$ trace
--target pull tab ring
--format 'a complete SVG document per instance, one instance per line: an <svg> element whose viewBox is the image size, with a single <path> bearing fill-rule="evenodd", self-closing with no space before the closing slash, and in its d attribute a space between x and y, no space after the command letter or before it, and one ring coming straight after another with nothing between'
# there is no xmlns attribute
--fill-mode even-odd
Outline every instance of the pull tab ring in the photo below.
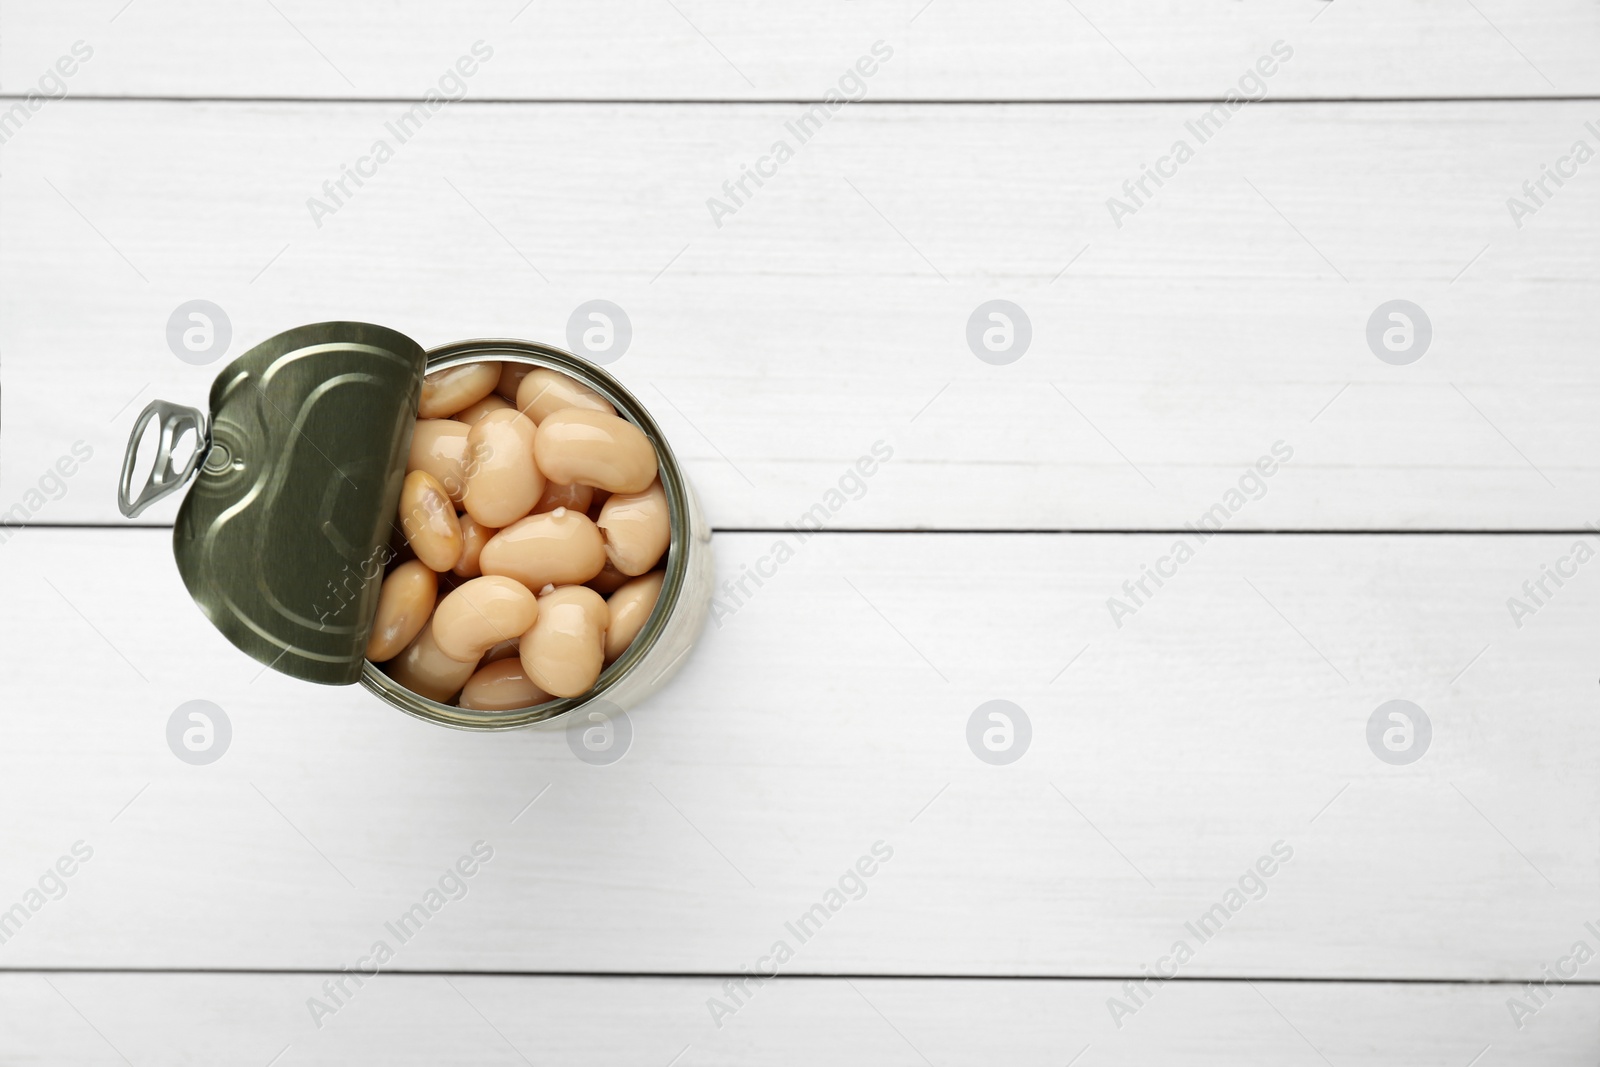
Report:
<svg viewBox="0 0 1600 1067"><path fill-rule="evenodd" d="M151 504L181 488L190 478L208 451L206 415L200 410L155 399L141 412L130 436L119 481L118 502L122 514L128 518L136 517ZM134 470L142 437L150 421L160 418L160 430L155 461L147 482L136 497L132 496ZM180 469L173 464L173 450L178 439L190 429L196 433L196 447Z"/></svg>

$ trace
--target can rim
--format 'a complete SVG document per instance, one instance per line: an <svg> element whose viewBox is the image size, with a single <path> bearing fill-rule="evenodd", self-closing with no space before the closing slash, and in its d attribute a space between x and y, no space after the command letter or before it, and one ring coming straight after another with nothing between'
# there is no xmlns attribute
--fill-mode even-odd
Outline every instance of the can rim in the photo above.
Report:
<svg viewBox="0 0 1600 1067"><path fill-rule="evenodd" d="M534 707L509 711L474 711L428 699L401 686L368 659L363 662L360 684L387 702L416 717L437 724L473 731L501 731L548 723L601 700L656 646L685 587L691 538L690 488L664 435L645 406L611 374L599 366L559 348L539 342L518 339L488 338L453 342L426 350L425 374L464 364L492 361L521 363L560 371L602 394L620 414L643 431L656 450L659 475L668 501L670 537L663 585L649 618L625 652L603 670L594 687L580 697L555 699Z"/></svg>

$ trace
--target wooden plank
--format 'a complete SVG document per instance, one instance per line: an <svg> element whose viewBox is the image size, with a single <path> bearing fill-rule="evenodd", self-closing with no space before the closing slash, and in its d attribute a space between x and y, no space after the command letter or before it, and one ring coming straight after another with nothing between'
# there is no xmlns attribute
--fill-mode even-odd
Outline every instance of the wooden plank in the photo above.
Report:
<svg viewBox="0 0 1600 1067"><path fill-rule="evenodd" d="M1380 1067L1459 1067L1475 1058L1545 1067L1592 1064L1600 1050L1592 1024L1600 999L1593 985L1562 988L1519 1032L1509 1020L1508 987L1184 982L1170 984L1118 1030L1104 1004L1124 993L1109 981L782 980L761 988L719 1029L708 1020L707 1000L726 997L717 979L640 979L385 975L368 983L317 1030L303 1004L320 993L321 975L105 975L0 973L0 993L9 1009L0 1019L0 1036L12 1064L81 1065L193 1062L260 1065L281 1054L283 1064L565 1063L793 1064L1061 1064L1078 1055L1082 1064L1268 1065L1359 1062Z"/></svg>
<svg viewBox="0 0 1600 1067"><path fill-rule="evenodd" d="M200 403L219 365L189 366L168 349L167 322L180 303L204 297L232 317L233 353L289 325L336 317L386 322L431 345L483 334L564 340L578 305L602 297L627 309L634 340L611 368L654 407L720 527L777 528L809 511L881 439L896 453L859 499L829 510L833 526L884 528L1181 528L1216 506L1278 441L1295 451L1262 498L1232 509L1229 528L1574 528L1595 520L1600 444L1589 298L1600 276L1600 187L1582 171L1517 230L1505 200L1599 118L1589 104L1312 105L1242 111L1119 230L1105 202L1199 117L1195 106L861 108L836 119L719 228L705 204L787 130L794 106L485 106L437 116L318 228L306 204L397 117L397 105L66 103L42 111L8 146L0 267L6 441L0 499L12 522L115 522L114 484L128 427L150 396ZM1395 297L1419 302L1433 323L1432 349L1409 367L1382 363L1367 346L1368 318ZM1032 320L1033 344L1017 363L993 367L968 349L968 318L991 299L1015 300ZM61 497L48 471L80 439L94 454ZM69 391L83 417L60 417Z"/></svg>
<svg viewBox="0 0 1600 1067"><path fill-rule="evenodd" d="M95 855L2 946L7 967L320 968L351 966L480 839L495 850L467 888L397 950L403 969L735 973L790 941L789 973L1136 975L1187 942L1183 977L1535 979L1598 923L1600 816L1593 802L1593 649L1600 589L1582 569L1517 629L1505 599L1567 553L1571 538L1468 536L1214 537L1118 629L1105 603L1169 548L1171 535L816 535L703 641L681 676L634 716L626 758L603 767L577 760L563 730L483 736L438 729L386 708L362 690L319 688L266 672L231 648L186 600L163 531L28 530L0 551L0 580L7 591L0 702L11 713L0 757L0 808L12 816L0 864L0 907L8 908L80 839ZM232 722L231 748L209 767L179 762L165 740L173 711L194 698L216 702ZM966 740L975 708L995 698L1016 702L1031 720L1031 746L1010 766L983 763ZM1431 722L1431 746L1409 766L1380 761L1366 740L1374 709L1395 698L1415 701ZM732 578L770 553L773 534L718 535L719 567ZM843 880L851 896L821 928L788 929ZM857 890L849 871L880 842L894 851ZM1294 854L1265 877L1240 882L1279 841ZM1220 904L1226 917L1196 933L1188 927Z"/></svg>
<svg viewBox="0 0 1600 1067"><path fill-rule="evenodd" d="M1094 0L1073 4L940 0L840 6L815 0L778 6L699 0L670 4L605 1L576 7L508 0L431 5L415 0L319 5L300 0L226 9L197 0L143 0L127 11L122 0L71 0L47 5L5 3L8 43L0 82L12 94L27 90L76 39L93 46L94 56L68 82L73 93L254 97L421 97L477 39L494 49L491 61L468 82L472 96L514 99L820 99L877 39L895 48L894 60L869 83L872 97L908 99L1220 99L1280 39L1294 51L1289 64L1268 83L1273 95L1308 97L1514 96L1595 93L1600 83L1588 56L1600 19L1582 0L1548 0L1535 6L1488 0L1469 5L1438 5L1419 0L1341 0L1336 11L1320 0L1285 3L1162 0L1130 7Z"/></svg>

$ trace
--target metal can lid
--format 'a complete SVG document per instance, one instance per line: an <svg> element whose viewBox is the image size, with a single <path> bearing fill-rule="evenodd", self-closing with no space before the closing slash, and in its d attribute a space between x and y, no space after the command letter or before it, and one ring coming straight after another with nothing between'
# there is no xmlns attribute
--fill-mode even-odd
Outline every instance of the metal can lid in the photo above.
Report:
<svg viewBox="0 0 1600 1067"><path fill-rule="evenodd" d="M409 337L380 325L330 321L298 327L263 341L222 370L211 389L209 432L198 474L176 518L173 552L186 587L214 625L242 651L285 675L326 684L352 684L359 678L389 548L425 366L424 349Z"/></svg>

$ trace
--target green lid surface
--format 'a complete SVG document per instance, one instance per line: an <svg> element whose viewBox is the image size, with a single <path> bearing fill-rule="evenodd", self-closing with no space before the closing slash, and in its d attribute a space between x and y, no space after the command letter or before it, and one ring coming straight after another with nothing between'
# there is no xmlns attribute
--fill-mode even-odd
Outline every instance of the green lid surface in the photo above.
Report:
<svg viewBox="0 0 1600 1067"><path fill-rule="evenodd" d="M333 322L302 326L274 336L228 365L214 381L210 401L209 449L176 519L173 554L190 593L216 627L245 653L287 675L324 684L351 684L359 678L392 532L425 366L425 352L416 342L392 329L365 323Z"/></svg>

